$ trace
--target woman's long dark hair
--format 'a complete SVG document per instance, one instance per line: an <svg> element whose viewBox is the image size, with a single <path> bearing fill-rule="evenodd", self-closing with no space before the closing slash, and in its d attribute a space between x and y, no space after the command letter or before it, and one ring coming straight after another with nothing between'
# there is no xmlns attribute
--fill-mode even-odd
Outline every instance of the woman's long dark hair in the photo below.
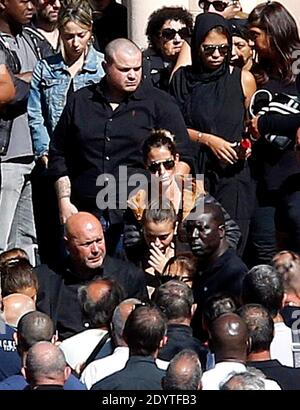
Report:
<svg viewBox="0 0 300 410"><path fill-rule="evenodd" d="M258 64L254 67L253 72L259 85L264 84L272 77L282 80L288 84L295 81L296 75L292 69L295 58L294 54L295 50L300 49L300 41L296 21L283 5L275 1L268 1L268 2L260 4L253 9L248 18L249 27L256 27L262 30L269 36L271 49L273 54L271 58L261 57L258 54Z"/></svg>

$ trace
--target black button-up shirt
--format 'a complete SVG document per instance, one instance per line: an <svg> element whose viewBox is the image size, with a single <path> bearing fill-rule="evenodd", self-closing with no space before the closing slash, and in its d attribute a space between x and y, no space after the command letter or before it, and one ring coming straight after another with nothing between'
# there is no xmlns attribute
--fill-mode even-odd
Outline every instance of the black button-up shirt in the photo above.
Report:
<svg viewBox="0 0 300 410"><path fill-rule="evenodd" d="M49 173L57 179L63 176L69 176L72 188L72 199L79 209L84 210L82 204L93 201L96 207L95 198L100 189L96 184L97 177L104 173L112 174L119 180L121 189L127 186L127 182L130 175L143 170L142 145L152 129L163 128L170 130L176 137L177 148L180 155L180 159L192 166L189 139L184 121L179 109L170 95L145 83L141 84L135 92L131 94L113 111L103 92L105 77L99 84L86 87L73 94L69 99L56 129L50 145L49 160ZM127 166L127 173L123 170L119 173L119 169L121 165Z"/></svg>

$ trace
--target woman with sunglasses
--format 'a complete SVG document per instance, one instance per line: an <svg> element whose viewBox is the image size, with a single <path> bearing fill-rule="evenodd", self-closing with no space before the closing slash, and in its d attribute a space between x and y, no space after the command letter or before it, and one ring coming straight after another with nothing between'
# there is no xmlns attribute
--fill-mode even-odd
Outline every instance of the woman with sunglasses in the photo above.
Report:
<svg viewBox="0 0 300 410"><path fill-rule="evenodd" d="M173 69L184 41L190 38L193 26L193 17L186 9L179 7L164 7L155 11L150 15L146 30L146 34L148 38L149 46L143 53L143 70L144 78L150 79L153 85L161 89L168 90L170 75Z"/></svg>
<svg viewBox="0 0 300 410"><path fill-rule="evenodd" d="M224 18L228 19L237 18L242 19L246 19L248 15L242 11L242 7L239 0L216 1L204 0L199 0L198 4L201 10L205 13L211 12L222 15ZM192 64L191 63L191 52L190 45L189 41L185 41L183 44L171 76L172 77L173 73L180 67Z"/></svg>
<svg viewBox="0 0 300 410"><path fill-rule="evenodd" d="M212 202L220 205L213 197L204 191L202 182L194 179L187 180L182 176L175 175L175 168L176 164L179 160L172 134L166 130L161 129L152 131L150 136L145 142L143 146L143 155L145 167L150 171L151 177L151 182L147 186L139 188L139 191L131 195L128 201L128 209L125 216L124 243L127 255L129 259L137 263L140 259L141 251L144 245L141 242L141 222L144 210L147 208L149 201L154 199L150 195L168 200L173 204L179 225L180 237L180 241L176 239L176 251L189 249L184 238L184 222L187 218L190 212L196 207L203 204ZM225 220L225 230L228 243L231 247L236 248L240 238L240 231L236 223L232 220L227 212L223 209Z"/></svg>
<svg viewBox="0 0 300 410"><path fill-rule="evenodd" d="M280 115L272 112L253 118L251 132L259 140L253 144L253 157L251 161L257 182L257 206L255 210L251 232L252 257L254 264L269 263L277 250L283 247L300 253L300 187L299 183L300 165L298 157L299 153L294 150L296 132L299 125L299 114ZM283 5L275 1L271 1L257 5L250 14L248 20L250 33L255 44L258 61L252 70L257 80L258 88L266 90L273 96L277 93L286 94L285 99L291 102L290 97L300 100L300 77L298 90L296 76L299 69L299 57L300 41L296 21ZM290 142L285 149L280 149L264 137L269 134L290 137Z"/></svg>
<svg viewBox="0 0 300 410"><path fill-rule="evenodd" d="M244 129L244 120L247 106L256 87L253 75L247 71L231 67L230 63L232 42L229 23L221 16L214 13L207 13L197 16L191 44L192 56L192 65L180 68L174 75L171 82L171 92L175 97L184 116L190 137L194 144L197 163L197 172L205 174L205 187L222 205L230 215L239 224L243 237L239 249L241 255L244 248L247 237L251 211L251 201L253 189L248 164L246 159L250 152L241 145Z"/></svg>

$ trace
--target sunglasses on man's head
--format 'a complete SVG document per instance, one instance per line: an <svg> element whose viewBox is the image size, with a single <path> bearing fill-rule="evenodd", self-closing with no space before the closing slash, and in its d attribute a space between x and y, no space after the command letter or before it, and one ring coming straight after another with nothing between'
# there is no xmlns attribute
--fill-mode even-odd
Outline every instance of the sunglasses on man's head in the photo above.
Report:
<svg viewBox="0 0 300 410"><path fill-rule="evenodd" d="M211 1L213 2L206 0L200 0L199 3L199 7L203 9L206 12L212 4L215 10L220 12L224 11L227 7L231 6L235 6L239 4L239 1L232 1L228 2L220 1Z"/></svg>
<svg viewBox="0 0 300 410"><path fill-rule="evenodd" d="M214 45L205 45L205 44L201 46L201 47L204 54L210 56L214 54L217 49L221 55L224 56L228 53L229 49L229 45L228 44Z"/></svg>
<svg viewBox="0 0 300 410"><path fill-rule="evenodd" d="M161 167L162 164L166 170L170 170L174 168L175 164L175 161L172 159L166 159L168 160L160 161L155 161L151 162L148 168L151 173L155 173L159 171Z"/></svg>
<svg viewBox="0 0 300 410"><path fill-rule="evenodd" d="M168 41L174 39L177 33L182 39L186 39L191 36L190 28L184 27L178 30L177 30L170 28L166 28L162 30L161 31L161 37L166 40Z"/></svg>

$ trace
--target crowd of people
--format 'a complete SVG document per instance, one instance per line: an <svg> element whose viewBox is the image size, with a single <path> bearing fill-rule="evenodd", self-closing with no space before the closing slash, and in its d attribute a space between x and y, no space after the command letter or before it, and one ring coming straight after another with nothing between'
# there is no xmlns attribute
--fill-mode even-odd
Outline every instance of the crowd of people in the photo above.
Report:
<svg viewBox="0 0 300 410"><path fill-rule="evenodd" d="M194 18L188 10L178 6L164 6L152 13L145 28L148 46L143 50L128 37L126 7L112 0L2 0L0 11L0 273L1 283L0 390L300 390L300 365L298 320L300 304L300 76L297 71L300 41L296 20L277 0L258 4L247 16L238 1L199 0L199 14Z"/></svg>

